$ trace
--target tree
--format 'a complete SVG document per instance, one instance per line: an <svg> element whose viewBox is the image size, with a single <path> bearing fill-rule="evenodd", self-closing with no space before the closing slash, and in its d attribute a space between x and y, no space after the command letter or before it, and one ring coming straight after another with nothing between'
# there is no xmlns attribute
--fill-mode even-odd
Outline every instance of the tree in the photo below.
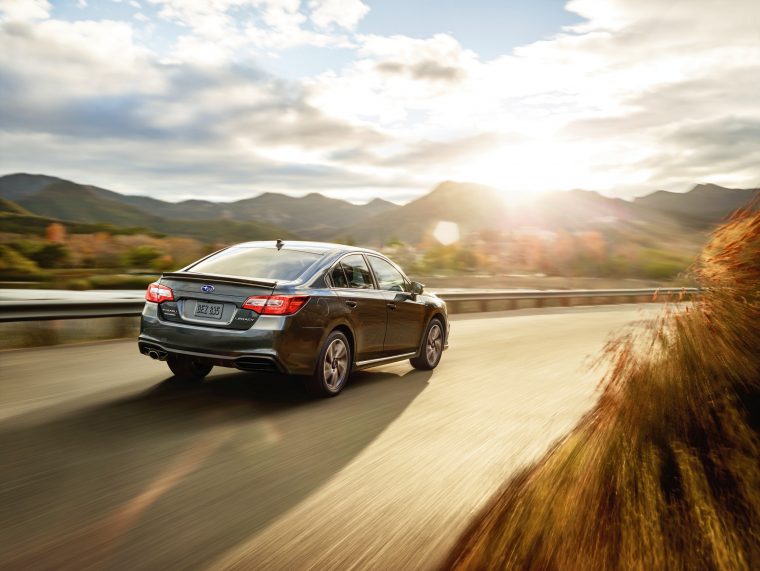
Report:
<svg viewBox="0 0 760 571"><path fill-rule="evenodd" d="M62 244L66 241L66 229L61 223L55 222L47 226L45 234L46 239L48 242Z"/></svg>
<svg viewBox="0 0 760 571"><path fill-rule="evenodd" d="M167 254L154 259L151 264L152 269L161 272L167 271L173 268L175 264L172 256Z"/></svg>
<svg viewBox="0 0 760 571"><path fill-rule="evenodd" d="M147 245L134 247L126 253L126 261L129 266L135 268L146 268L152 265L154 261L162 255L155 247Z"/></svg>
<svg viewBox="0 0 760 571"><path fill-rule="evenodd" d="M30 258L42 268L57 268L64 267L69 263L71 256L70 252L65 245L56 243L46 244L30 255Z"/></svg>
<svg viewBox="0 0 760 571"><path fill-rule="evenodd" d="M455 269L462 271L463 270L476 270L479 264L479 260L477 255L469 249L465 248L460 248L454 255L454 263Z"/></svg>

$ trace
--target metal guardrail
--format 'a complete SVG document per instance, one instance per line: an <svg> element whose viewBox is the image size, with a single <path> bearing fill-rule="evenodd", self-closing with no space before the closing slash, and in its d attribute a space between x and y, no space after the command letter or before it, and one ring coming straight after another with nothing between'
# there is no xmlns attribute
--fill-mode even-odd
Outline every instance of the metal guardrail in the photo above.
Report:
<svg viewBox="0 0 760 571"><path fill-rule="evenodd" d="M469 301L502 300L538 299L561 298L631 297L663 295L693 295L698 293L698 288L645 288L643 289L618 289L600 290L596 289L578 290L472 290L460 292L448 292L439 296L448 301Z"/></svg>
<svg viewBox="0 0 760 571"><path fill-rule="evenodd" d="M91 300L85 301L75 300L42 300L6 301L0 302L0 322L53 320L64 319L85 319L90 318L135 316L140 314L145 303L144 299L140 300L122 299L124 300Z"/></svg>
<svg viewBox="0 0 760 571"><path fill-rule="evenodd" d="M691 298L699 293L698 288L644 288L642 289L616 289L602 290L598 289L580 290L471 290L459 292L448 292L439 296L447 301L450 313L460 313L462 303L477 303L479 310L484 312L492 309L493 301L510 301L508 309L516 309L518 300L533 300L536 307L543 307L546 301L552 299L559 299L564 307L571 305L573 300L579 299L594 300L608 300L613 303L630 303L650 298L649 302L675 298Z"/></svg>
<svg viewBox="0 0 760 571"><path fill-rule="evenodd" d="M0 301L0 322L37 321L67 319L81 319L107 317L137 316L141 313L145 302L142 298L108 299L86 299ZM443 292L437 295L446 301L455 304L462 302L480 302L482 310L486 310L489 301L564 299L568 301L578 298L614 298L630 301L644 297L670 297L677 296L690 297L699 293L698 288L650 288L646 289L576 290L467 290L459 292Z"/></svg>

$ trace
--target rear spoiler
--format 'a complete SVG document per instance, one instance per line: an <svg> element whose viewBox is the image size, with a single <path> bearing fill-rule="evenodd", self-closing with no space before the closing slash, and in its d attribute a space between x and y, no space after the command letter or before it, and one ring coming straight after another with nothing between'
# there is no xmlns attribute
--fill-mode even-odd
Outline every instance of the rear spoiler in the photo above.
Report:
<svg viewBox="0 0 760 571"><path fill-rule="evenodd" d="M166 272L161 275L161 279L177 279L204 282L209 282L222 283L236 285L252 285L262 287L275 288L277 284L277 280L273 280L258 278L245 278L225 275L206 273L199 273L179 271L177 272Z"/></svg>

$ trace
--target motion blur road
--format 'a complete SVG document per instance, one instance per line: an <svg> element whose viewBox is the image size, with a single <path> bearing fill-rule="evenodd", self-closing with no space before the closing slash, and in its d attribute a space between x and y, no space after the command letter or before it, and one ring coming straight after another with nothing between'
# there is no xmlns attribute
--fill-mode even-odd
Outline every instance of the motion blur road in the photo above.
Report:
<svg viewBox="0 0 760 571"><path fill-rule="evenodd" d="M216 369L201 386L185 386L169 378L167 366L140 356L134 340L0 352L0 568L9 569L366 569L434 569L479 507L521 466L542 453L593 405L601 371L588 371L589 357L597 356L610 334L659 310L652 306L620 305L453 316L451 346L434 372L415 371L406 362L355 374L345 392L337 398L317 401L304 397L294 379Z"/></svg>

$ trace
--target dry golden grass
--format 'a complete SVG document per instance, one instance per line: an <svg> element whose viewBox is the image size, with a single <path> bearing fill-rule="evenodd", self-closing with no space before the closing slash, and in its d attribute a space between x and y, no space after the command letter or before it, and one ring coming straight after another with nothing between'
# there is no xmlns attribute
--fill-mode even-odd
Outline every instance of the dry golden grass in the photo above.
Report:
<svg viewBox="0 0 760 571"><path fill-rule="evenodd" d="M623 569L641 570L666 569L760 569L760 211L742 211L715 232L694 269L705 292L694 304L668 309L644 335L629 334L609 345L605 359L612 359L598 404L563 441L557 444L542 460L510 481L460 540L445 567L453 569L546 569L569 570Z"/></svg>

